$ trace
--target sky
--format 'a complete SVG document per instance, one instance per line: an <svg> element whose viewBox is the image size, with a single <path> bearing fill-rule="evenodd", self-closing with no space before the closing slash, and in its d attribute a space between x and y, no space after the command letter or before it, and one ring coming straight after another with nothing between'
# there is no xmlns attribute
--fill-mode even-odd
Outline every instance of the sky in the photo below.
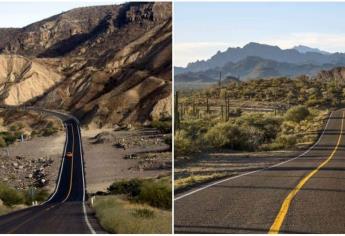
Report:
<svg viewBox="0 0 345 236"><path fill-rule="evenodd" d="M255 42L268 44L278 46L283 49L290 48L297 45L303 45L331 52L345 52L345 2L329 3L310 3L278 2L274 3L226 2L205 2L201 3L189 2L176 2L174 5L174 66L186 66L188 62L209 58L219 50L223 51L230 47L241 47L250 42Z"/></svg>
<svg viewBox="0 0 345 236"><path fill-rule="evenodd" d="M102 0L98 1L64 1L56 2L58 1L44 2L38 2L40 1L32 2L18 2L12 1L4 2L0 2L0 27L23 27L30 24L35 22L63 12L77 7L89 6L98 5L105 5L122 3L124 1L113 1Z"/></svg>

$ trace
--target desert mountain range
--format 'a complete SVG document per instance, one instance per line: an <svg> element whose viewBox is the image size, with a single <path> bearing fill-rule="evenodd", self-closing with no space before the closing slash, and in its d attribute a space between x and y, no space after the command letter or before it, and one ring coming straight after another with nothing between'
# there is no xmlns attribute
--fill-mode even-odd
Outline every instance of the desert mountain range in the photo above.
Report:
<svg viewBox="0 0 345 236"><path fill-rule="evenodd" d="M345 65L345 53L329 53L318 49L300 45L293 48L283 50L276 46L254 43L250 43L241 48L229 48L223 52L218 51L214 56L207 60L198 61L190 63L185 68L181 67L175 67L175 79L177 83L190 82L205 82L210 83L218 80L220 72L224 78L231 76L243 80L283 76L287 76L292 77L300 75L308 75L313 76L322 70L328 70L336 67Z"/></svg>
<svg viewBox="0 0 345 236"><path fill-rule="evenodd" d="M0 103L13 106L24 105L33 105L47 108L68 110L79 118L84 124L101 126L135 122L142 123L148 120L159 119L171 116L171 79L172 32L171 3L137 3L133 2L120 5L113 5L79 8L62 13L21 28L0 29Z"/></svg>

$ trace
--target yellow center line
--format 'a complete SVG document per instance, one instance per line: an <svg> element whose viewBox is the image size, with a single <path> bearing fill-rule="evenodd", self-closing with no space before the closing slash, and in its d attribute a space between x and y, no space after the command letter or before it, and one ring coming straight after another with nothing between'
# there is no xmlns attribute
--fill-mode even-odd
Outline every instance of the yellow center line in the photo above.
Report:
<svg viewBox="0 0 345 236"><path fill-rule="evenodd" d="M69 189L68 193L66 197L63 201L64 203L67 200L70 195L72 188L73 173L73 169L74 155L74 137L73 124L72 127L72 152L71 167L70 182Z"/></svg>
<svg viewBox="0 0 345 236"><path fill-rule="evenodd" d="M312 176L314 175L333 158L339 146L343 132L344 118L344 111L342 114L341 128L337 143L334 149L328 158L323 162L314 170L304 177L298 184L289 194L285 199L283 203L277 216L276 217L274 222L270 228L269 232L267 233L272 234L278 234L285 218L287 214L289 207L293 199L299 191Z"/></svg>
<svg viewBox="0 0 345 236"><path fill-rule="evenodd" d="M46 208L39 213L31 217L30 217L26 220L22 222L14 228L11 230L6 233L9 234L13 233L17 230L22 226L30 221L31 221L41 215L45 212L50 210L61 204L62 203L58 203L56 204L51 206L47 208ZM74 158L72 156L71 173L70 182L69 191L66 197L63 201L64 202L67 200L71 192L72 187L73 173L73 160ZM73 125L72 128L72 141L73 139L72 146L72 153L74 157L74 136ZM62 157L65 158L67 157Z"/></svg>

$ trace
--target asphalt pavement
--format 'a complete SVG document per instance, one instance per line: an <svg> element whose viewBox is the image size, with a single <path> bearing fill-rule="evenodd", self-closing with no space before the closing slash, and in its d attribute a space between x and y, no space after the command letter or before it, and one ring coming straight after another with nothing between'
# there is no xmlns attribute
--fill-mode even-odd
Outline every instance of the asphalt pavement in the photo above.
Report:
<svg viewBox="0 0 345 236"><path fill-rule="evenodd" d="M55 234L59 233L63 234L68 233L74 234L93 233L102 232L94 217L90 213L85 203L86 197L86 192L84 171L83 156L79 122L73 117L61 113L44 110L40 111L57 116L62 119L66 129L66 140L60 168L58 181L54 192L46 202L40 205L13 212L9 214L0 217L0 233L30 234L39 233ZM73 158L66 158L66 152L73 152ZM40 109L33 109L38 111Z"/></svg>
<svg viewBox="0 0 345 236"><path fill-rule="evenodd" d="M271 167L227 179L177 195L175 199L175 233L182 233L345 233L345 138L343 134L344 126L344 110L338 110L331 114L323 132L315 145L297 157L293 157L287 161L275 165Z"/></svg>

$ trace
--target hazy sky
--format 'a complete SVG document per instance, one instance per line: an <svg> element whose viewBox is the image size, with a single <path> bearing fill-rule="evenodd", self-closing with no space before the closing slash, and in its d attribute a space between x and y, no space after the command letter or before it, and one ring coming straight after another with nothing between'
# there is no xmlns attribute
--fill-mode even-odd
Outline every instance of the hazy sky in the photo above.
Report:
<svg viewBox="0 0 345 236"><path fill-rule="evenodd" d="M223 51L229 47L243 46L250 42L254 42L265 43L278 46L282 48L289 48L300 44L332 52L338 51L345 52L345 3L261 3L228 3L222 2L214 3L187 3L179 2L174 4L174 64L180 66L184 66L189 62L199 59L206 59L210 57L219 50Z"/></svg>
<svg viewBox="0 0 345 236"><path fill-rule="evenodd" d="M117 4L124 1L113 1L101 0L99 1L95 1L75 2L71 1L49 2L9 2L0 2L0 27L22 27L32 23L49 17L74 8L79 7L96 5Z"/></svg>

